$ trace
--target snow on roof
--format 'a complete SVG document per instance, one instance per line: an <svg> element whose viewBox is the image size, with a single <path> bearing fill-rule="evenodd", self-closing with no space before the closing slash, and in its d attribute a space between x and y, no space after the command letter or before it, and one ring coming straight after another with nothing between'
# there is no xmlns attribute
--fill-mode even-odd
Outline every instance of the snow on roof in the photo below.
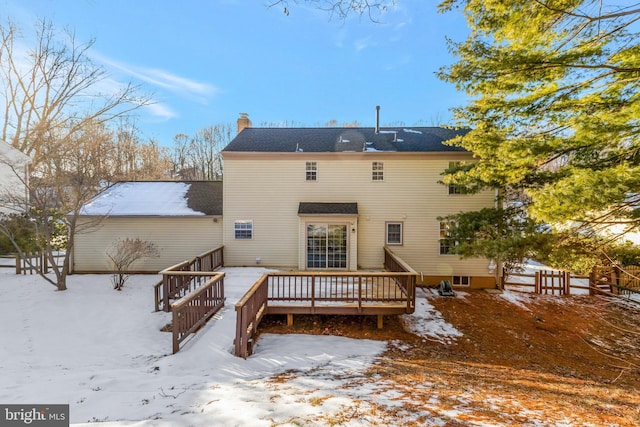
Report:
<svg viewBox="0 0 640 427"><path fill-rule="evenodd" d="M175 182L125 182L116 184L99 194L83 207L81 211L82 215L140 216L194 216L205 215L204 213L193 209L188 206L187 193L191 187L191 183Z"/></svg>
<svg viewBox="0 0 640 427"><path fill-rule="evenodd" d="M31 159L28 156L12 146L8 143L1 139L0 140L0 163L7 163L16 165L20 166L29 163Z"/></svg>

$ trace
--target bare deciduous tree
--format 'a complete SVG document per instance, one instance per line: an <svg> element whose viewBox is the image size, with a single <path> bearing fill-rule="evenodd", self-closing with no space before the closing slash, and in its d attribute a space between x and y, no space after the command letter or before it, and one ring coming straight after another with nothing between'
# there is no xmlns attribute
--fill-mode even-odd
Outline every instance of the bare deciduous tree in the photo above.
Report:
<svg viewBox="0 0 640 427"><path fill-rule="evenodd" d="M0 73L3 120L0 137L32 158L34 166L43 158L43 145L51 141L52 136L63 141L88 123L105 123L150 103L150 97L138 95L141 88L132 84L110 85L106 91L107 76L105 71L90 60L88 52L95 42L79 43L71 31L58 32L50 22L41 20L35 30L35 46L25 51L22 47L20 31L12 22L0 26ZM58 38L64 33L64 41Z"/></svg>
<svg viewBox="0 0 640 427"><path fill-rule="evenodd" d="M83 228L95 227L99 220L79 227L78 221L82 208L104 184L112 181L109 164L101 161L111 147L111 133L100 123L86 123L82 129L57 142L43 145L43 157L36 169L29 185L31 197L29 215L35 223L39 249L50 259L55 276L55 280L42 276L61 290L66 290L66 279L70 265L70 258L76 233L84 232ZM61 225L67 225L68 237L65 256L61 265L56 265L53 256L57 249L56 241Z"/></svg>
<svg viewBox="0 0 640 427"><path fill-rule="evenodd" d="M370 20L377 22L380 18L388 9L388 8L397 4L397 0L273 0L269 2L269 7L281 6L284 14L289 15L291 8L291 4L307 3L316 6L318 9L328 11L332 17L336 16L340 19L345 19L352 14L368 16Z"/></svg>
<svg viewBox="0 0 640 427"><path fill-rule="evenodd" d="M152 139L145 143L141 139L139 131L136 125L128 120L121 120L114 133L113 149L108 160L113 168L113 176L116 181L129 180L158 180L165 179L170 175L171 167L171 161L168 149L159 145L157 141Z"/></svg>
<svg viewBox="0 0 640 427"><path fill-rule="evenodd" d="M234 129L232 125L227 123L221 123L199 130L193 137L183 134L177 134L174 138L174 145L172 153L172 161L174 174L185 180L202 180L213 181L222 179L223 169L221 151L234 136Z"/></svg>
<svg viewBox="0 0 640 427"><path fill-rule="evenodd" d="M137 95L140 88L131 84L119 85L109 84L105 71L90 61L88 53L94 42L78 43L71 31L59 32L44 19L35 27L35 43L30 49L24 50L20 30L12 23L0 24L0 104L2 108L0 127L0 137L31 158L32 174L27 185L30 197L28 215L35 228L36 244L53 265L54 279L40 272L44 278L61 290L65 290L75 234L82 231L77 227L81 208L104 186L134 169L144 169L144 176L149 176L153 157L159 155L160 149L153 143L145 152L129 153L126 162L121 163L114 149L114 133L108 128L109 124L150 103L150 97ZM54 252L57 248L60 231L66 224L69 238L65 258L61 265L54 263Z"/></svg>

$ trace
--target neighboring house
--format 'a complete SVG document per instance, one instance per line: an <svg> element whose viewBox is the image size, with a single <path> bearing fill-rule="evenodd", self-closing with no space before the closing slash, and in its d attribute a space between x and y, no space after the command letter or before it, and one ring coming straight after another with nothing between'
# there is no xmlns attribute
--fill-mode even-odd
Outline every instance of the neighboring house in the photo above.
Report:
<svg viewBox="0 0 640 427"><path fill-rule="evenodd" d="M383 268L384 246L388 246L417 272L422 283L434 286L446 278L456 285L475 287L495 287L495 276L491 261L484 259L462 259L449 253L454 243L447 238L447 224L438 220L439 216L494 206L496 193L489 191L473 195L465 194L460 187L441 185L442 173L454 162L474 161L471 153L442 143L465 131L431 127L367 128L256 128L246 127L223 149L224 167L224 228L223 235L225 266L264 266L303 270L375 270Z"/></svg>
<svg viewBox="0 0 640 427"><path fill-rule="evenodd" d="M4 141L0 140L0 213L8 214L15 213L24 212L28 205L28 188L29 168L30 158Z"/></svg>
<svg viewBox="0 0 640 427"><path fill-rule="evenodd" d="M99 194L83 207L76 231L72 259L72 273L109 272L113 269L106 254L119 239L138 238L154 243L159 253L158 257L140 259L133 264L132 272L157 272L220 245L222 241L222 182L124 182L115 184Z"/></svg>

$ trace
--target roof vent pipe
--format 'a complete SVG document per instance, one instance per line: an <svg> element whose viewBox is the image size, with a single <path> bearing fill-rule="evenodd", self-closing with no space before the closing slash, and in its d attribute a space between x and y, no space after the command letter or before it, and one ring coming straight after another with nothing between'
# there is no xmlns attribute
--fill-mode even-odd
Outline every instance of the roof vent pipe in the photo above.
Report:
<svg viewBox="0 0 640 427"><path fill-rule="evenodd" d="M375 132L376 134L379 133L380 129L379 118L380 108L379 104L377 107L376 105L376 123Z"/></svg>

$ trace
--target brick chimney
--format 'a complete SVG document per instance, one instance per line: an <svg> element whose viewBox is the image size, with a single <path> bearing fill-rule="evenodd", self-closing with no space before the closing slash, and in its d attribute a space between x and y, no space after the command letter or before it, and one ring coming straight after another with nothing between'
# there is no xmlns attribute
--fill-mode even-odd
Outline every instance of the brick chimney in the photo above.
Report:
<svg viewBox="0 0 640 427"><path fill-rule="evenodd" d="M237 120L237 132L240 133L244 128L252 126L252 122L249 118L247 113L240 113L240 117Z"/></svg>

